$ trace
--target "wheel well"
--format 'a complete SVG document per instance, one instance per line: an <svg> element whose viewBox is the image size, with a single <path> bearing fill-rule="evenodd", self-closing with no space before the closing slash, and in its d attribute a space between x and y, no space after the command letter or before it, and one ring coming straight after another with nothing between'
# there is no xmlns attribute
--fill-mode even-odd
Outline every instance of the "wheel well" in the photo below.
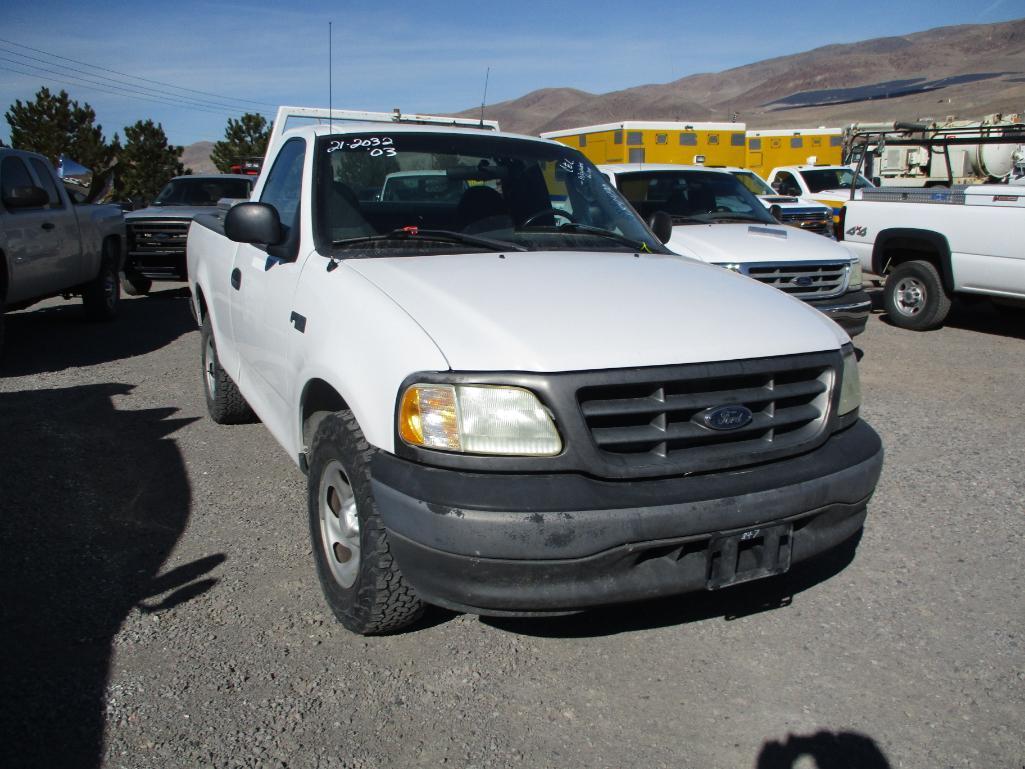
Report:
<svg viewBox="0 0 1025 769"><path fill-rule="evenodd" d="M106 259L108 255L108 248L112 249L112 252L117 260L119 270L121 266L121 257L122 253L120 236L116 235L108 235L103 240L101 246L101 258Z"/></svg>
<svg viewBox="0 0 1025 769"><path fill-rule="evenodd" d="M873 272L878 275L884 275L900 264L910 261L918 260L930 262L935 266L941 277L945 288L949 291L953 292L953 278L950 261L950 250L945 238L938 233L923 231L907 231L893 230L888 232L881 233L876 242L872 258Z"/></svg>
<svg viewBox="0 0 1025 769"><path fill-rule="evenodd" d="M320 379L314 379L307 383L304 389L301 408L301 423L304 458L320 422L326 417L341 410L347 410L348 406L344 399L330 384Z"/></svg>
<svg viewBox="0 0 1025 769"><path fill-rule="evenodd" d="M197 283L196 288L196 301L198 304L198 313L199 311L198 323L201 325L206 318L208 313L207 305L204 294L200 286Z"/></svg>

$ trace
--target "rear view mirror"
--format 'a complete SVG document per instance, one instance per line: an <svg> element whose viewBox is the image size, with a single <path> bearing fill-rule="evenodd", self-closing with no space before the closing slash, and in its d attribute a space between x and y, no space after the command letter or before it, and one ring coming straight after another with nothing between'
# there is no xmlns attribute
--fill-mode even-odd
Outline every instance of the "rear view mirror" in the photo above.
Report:
<svg viewBox="0 0 1025 769"><path fill-rule="evenodd" d="M7 193L3 195L3 202L5 206L10 209L39 208L49 204L49 197L46 191L40 187L32 186L20 186L11 188Z"/></svg>
<svg viewBox="0 0 1025 769"><path fill-rule="evenodd" d="M234 206L226 213L224 225L225 234L230 240L241 243L276 245L282 241L282 231L279 214L273 206L265 203L245 202Z"/></svg>
<svg viewBox="0 0 1025 769"><path fill-rule="evenodd" d="M656 211L651 216L648 223L653 232L662 244L666 243L671 239L673 226L672 220L669 214L663 211Z"/></svg>
<svg viewBox="0 0 1025 769"><path fill-rule="evenodd" d="M776 204L774 204L769 207L769 212L772 217L778 222L782 222L782 207Z"/></svg>

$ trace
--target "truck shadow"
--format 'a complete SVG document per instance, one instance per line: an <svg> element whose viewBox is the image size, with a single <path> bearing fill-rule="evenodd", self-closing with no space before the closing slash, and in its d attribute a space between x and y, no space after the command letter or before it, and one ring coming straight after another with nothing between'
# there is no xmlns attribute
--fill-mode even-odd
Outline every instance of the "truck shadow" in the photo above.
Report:
<svg viewBox="0 0 1025 769"><path fill-rule="evenodd" d="M208 574L226 558L216 553L159 575L161 568L187 524L191 497L183 459L170 435L194 419L173 418L176 409L116 410L112 399L132 391L131 385L103 384L56 389L0 393L0 423L6 427L0 444L0 498L4 507L0 523L0 577L5 597L0 606L0 639L4 661L0 675L0 767L97 767L102 761L108 675L114 636L133 607L150 613L167 610L208 590L217 581Z"/></svg>
<svg viewBox="0 0 1025 769"><path fill-rule="evenodd" d="M845 542L818 557L796 565L784 575L715 591L706 591L636 603L590 610L582 613L559 617L521 618L481 617L481 621L500 629L520 634L553 638L578 638L606 636L635 631L702 621L721 617L728 621L789 606L796 595L838 574L852 562L861 536L859 532Z"/></svg>
<svg viewBox="0 0 1025 769"><path fill-rule="evenodd" d="M1025 339L1025 309L998 308L985 299L967 300L961 297L954 297L950 312L943 325L949 327L1018 339ZM873 302L873 311L879 315L882 322L889 326L896 328L883 307L881 288L868 290Z"/></svg>
<svg viewBox="0 0 1025 769"><path fill-rule="evenodd" d="M196 327L190 313L188 302L189 288L177 287L156 291L146 297L122 298L117 318L109 322L88 322L80 300L65 301L5 315L4 357L0 361L0 376L23 376L115 361L151 352L163 347Z"/></svg>
<svg viewBox="0 0 1025 769"><path fill-rule="evenodd" d="M809 766L808 760L813 761L815 769L891 769L891 765L885 755L873 739L863 734L843 731L838 732L820 731L810 736L790 735L784 740L768 740L763 744L754 769L795 769Z"/></svg>

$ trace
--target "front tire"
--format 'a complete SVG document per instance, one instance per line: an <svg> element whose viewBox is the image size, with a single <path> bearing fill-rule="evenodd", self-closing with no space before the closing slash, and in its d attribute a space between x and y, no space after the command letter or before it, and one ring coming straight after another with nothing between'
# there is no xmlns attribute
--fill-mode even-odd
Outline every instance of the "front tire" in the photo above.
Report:
<svg viewBox="0 0 1025 769"><path fill-rule="evenodd" d="M152 286L152 280L143 276L136 272L126 271L123 275L121 281L122 288L127 295L132 296L140 296L148 294Z"/></svg>
<svg viewBox="0 0 1025 769"><path fill-rule="evenodd" d="M82 291L83 303L87 317L92 320L110 320L116 316L120 300L120 284L116 258L109 243L103 245L103 253L99 273L95 278L85 285Z"/></svg>
<svg viewBox="0 0 1025 769"><path fill-rule="evenodd" d="M914 330L927 330L939 327L948 315L951 305L951 300L944 288L939 274L935 266L927 261L916 260L902 263L888 274L883 290L884 306L891 322L898 327Z"/></svg>
<svg viewBox="0 0 1025 769"><path fill-rule="evenodd" d="M221 365L217 356L216 345L208 315L203 321L201 328L201 352L203 387L209 415L214 422L222 425L247 423L253 421L255 415L235 383Z"/></svg>
<svg viewBox="0 0 1025 769"><path fill-rule="evenodd" d="M312 442L308 486L309 523L317 572L327 603L340 622L351 631L365 635L389 633L406 627L422 616L424 604L404 578L391 553L385 529L378 513L372 492L370 464L375 449L368 444L351 412L343 411L327 417L320 423Z"/></svg>

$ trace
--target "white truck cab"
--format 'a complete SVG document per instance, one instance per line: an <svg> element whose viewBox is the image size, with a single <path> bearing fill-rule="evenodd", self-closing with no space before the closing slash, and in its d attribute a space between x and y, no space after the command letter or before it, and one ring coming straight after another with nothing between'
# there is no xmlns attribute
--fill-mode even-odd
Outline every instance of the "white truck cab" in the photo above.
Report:
<svg viewBox="0 0 1025 769"><path fill-rule="evenodd" d="M363 634L393 631L415 621L425 602L482 614L548 614L730 585L772 575L858 536L880 472L883 451L877 434L860 419L856 355L846 333L819 313L767 285L669 252L600 171L575 149L535 138L466 128L394 122L306 126L276 136L252 198L224 216L197 218L188 237L189 277L202 332L202 376L211 418L225 424L258 416L308 478L308 509L314 559L327 602L346 627ZM396 172L435 169L468 186L458 199L385 200L353 191L381 186Z"/></svg>
<svg viewBox="0 0 1025 769"><path fill-rule="evenodd" d="M834 232L832 208L813 200L792 195L780 195L764 180L752 170L733 167L722 168L736 178L753 194L757 197L779 222L827 237L831 239L837 239Z"/></svg>
<svg viewBox="0 0 1025 769"><path fill-rule="evenodd" d="M671 216L673 236L665 243L672 252L733 270L772 286L811 305L836 321L853 337L864 330L871 308L871 299L862 288L862 271L859 261L843 246L800 228L782 225L732 171L708 167L664 164L614 164L599 167L641 215L649 219L660 210Z"/></svg>
<svg viewBox="0 0 1025 769"><path fill-rule="evenodd" d="M855 198L859 195L861 190L874 188L873 183L846 165L795 165L774 168L769 174L767 180L769 184L778 194L796 196L810 199L828 206L833 209L834 223L838 223L840 211L851 197L851 185L855 179Z"/></svg>

